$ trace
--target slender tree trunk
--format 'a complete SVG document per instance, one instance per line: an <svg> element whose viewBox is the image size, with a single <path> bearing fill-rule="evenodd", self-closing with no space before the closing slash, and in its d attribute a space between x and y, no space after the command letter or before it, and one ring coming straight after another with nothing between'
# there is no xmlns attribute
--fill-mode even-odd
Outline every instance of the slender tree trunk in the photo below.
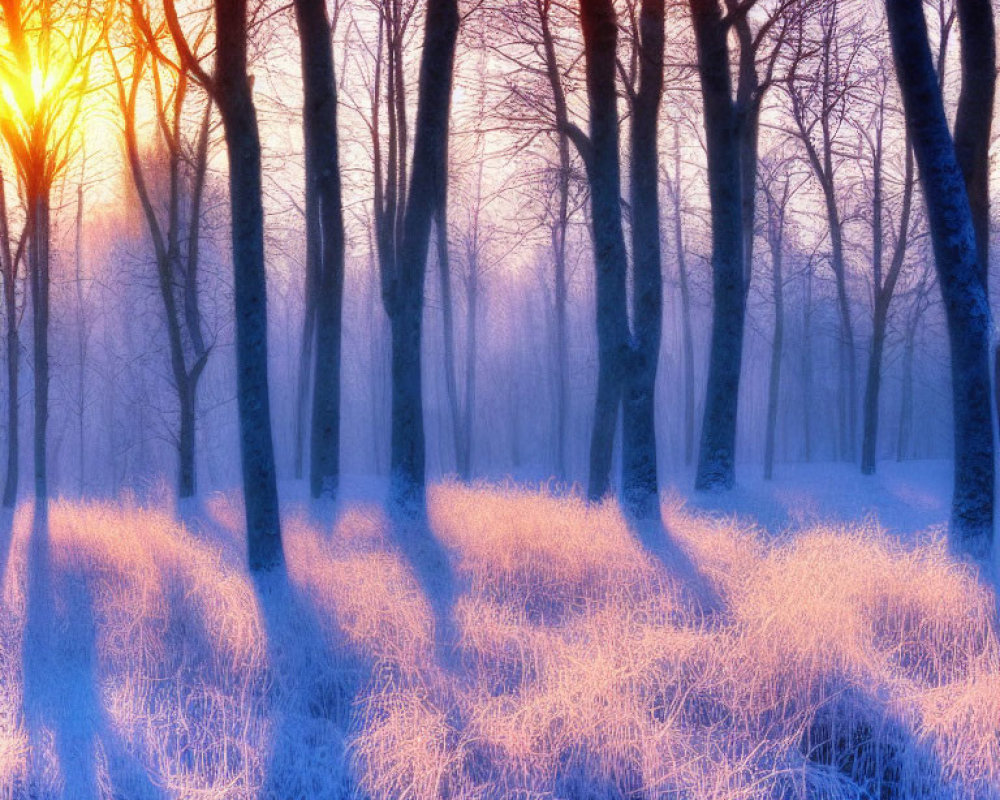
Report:
<svg viewBox="0 0 1000 800"><path fill-rule="evenodd" d="M990 313L985 287L981 279L973 216L947 120L930 50L922 5L904 0L887 0L886 6L893 51L905 112L923 189L938 274L947 317L951 352L955 448L955 482L952 511L952 534L954 547L977 558L987 559L992 545L994 518L994 454L990 384Z"/></svg>
<svg viewBox="0 0 1000 800"><path fill-rule="evenodd" d="M18 263L20 259L20 247L16 255L12 252L5 190L2 175L0 175L0 248L3 258L4 301L6 318L6 338L8 405L8 434L6 476L2 503L4 508L13 508L17 501L19 469L19 346L16 283Z"/></svg>
<svg viewBox="0 0 1000 800"><path fill-rule="evenodd" d="M769 233L768 237L772 266L772 293L775 317L770 364L765 442L764 475L765 480L771 480L773 476L777 415L780 391L781 365L783 350L784 324L783 233L786 196L781 209L769 208Z"/></svg>
<svg viewBox="0 0 1000 800"><path fill-rule="evenodd" d="M250 568L258 572L281 566L283 560L268 381L266 274L264 252L260 139L247 65L246 0L216 0L216 98L222 117L228 150L236 331L237 389L243 482Z"/></svg>
<svg viewBox="0 0 1000 800"><path fill-rule="evenodd" d="M82 270L83 250L82 236L83 230L83 185L81 176L81 182L77 188L77 206L75 240L75 277L78 313L77 351L78 365L77 386L78 466L78 492L81 497L84 495L86 471L85 466L86 457L85 440L86 429L85 422L85 370L87 343L86 317Z"/></svg>
<svg viewBox="0 0 1000 800"><path fill-rule="evenodd" d="M856 399L857 395L856 376L856 355L852 317L846 279L846 268L843 247L843 227L832 186L825 188L828 221L832 247L831 260L836 284L840 334L838 341L838 393L839 455L842 460L853 461L856 435Z"/></svg>
<svg viewBox="0 0 1000 800"><path fill-rule="evenodd" d="M178 495L180 499L194 497L196 490L195 441L196 425L196 397L193 383L186 378L182 385L177 388L180 401L180 420L178 442Z"/></svg>
<svg viewBox="0 0 1000 800"><path fill-rule="evenodd" d="M596 320L598 344L598 384L590 448L590 472L588 494L593 501L603 499L611 490L611 469L615 432L628 360L633 357L629 339L626 285L627 257L622 222L620 186L619 134L616 81L617 21L612 0L584 0L580 6L585 52L590 124L590 136L584 151L591 191L591 208L596 278Z"/></svg>
<svg viewBox="0 0 1000 800"><path fill-rule="evenodd" d="M713 321L706 403L696 480L697 490L730 489L735 483L735 444L745 308L745 284L743 250L742 201L739 135L740 122L732 98L727 38L728 29L716 0L689 0L694 24L703 101L708 157L708 174L712 219Z"/></svg>
<svg viewBox="0 0 1000 800"><path fill-rule="evenodd" d="M879 398L881 382L881 366L884 350L888 312L882 299L877 298L873 323L872 341L867 373L866 390L864 400L864 422L861 473L867 475L874 475L876 470L879 409Z"/></svg>
<svg viewBox="0 0 1000 800"><path fill-rule="evenodd" d="M403 235L397 270L389 275L387 297L392 333L392 415L391 476L393 501L399 507L419 512L425 501L425 439L422 408L421 345L424 280L432 219L447 180L447 140L454 59L459 23L457 0L428 0L420 72L412 173L403 222Z"/></svg>
<svg viewBox="0 0 1000 800"><path fill-rule="evenodd" d="M437 234L437 249L442 310L445 380L445 386L453 437L456 469L465 481L469 477L463 474L461 455L464 451L463 430L457 385L457 373L455 353L454 310L451 283L450 255L448 245L446 203L446 198L438 207L435 218L435 227Z"/></svg>
<svg viewBox="0 0 1000 800"><path fill-rule="evenodd" d="M478 313L479 297L478 274L479 264L470 262L470 272L466 286L466 297L467 307L466 330L465 396L463 405L462 436L463 447L459 465L460 473L465 481L471 480L472 470L473 436L477 369L478 339Z"/></svg>
<svg viewBox="0 0 1000 800"><path fill-rule="evenodd" d="M47 449L49 382L49 362L48 339L49 315L49 270L50 204L48 188L35 190L30 198L31 232L30 264L34 349L34 482L36 513L42 515L47 514L48 494Z"/></svg>
<svg viewBox="0 0 1000 800"><path fill-rule="evenodd" d="M560 215L554 235L555 269L554 281L556 382L556 410L555 475L561 480L565 480L567 473L566 457L567 431L569 416L569 372L567 300L566 253L566 239L568 228L568 215L566 209L568 201L568 178L560 177ZM565 165L560 168L568 174L569 161L567 149ZM561 151L560 162L564 163Z"/></svg>
<svg viewBox="0 0 1000 800"><path fill-rule="evenodd" d="M657 449L655 423L655 389L662 331L662 286L659 197L658 118L662 94L665 9L663 0L643 0L638 23L640 38L639 44L640 72L638 91L632 99L631 134L631 172L630 183L632 218L634 350L624 392L623 411L623 495L625 506L636 518L659 515L658 500Z"/></svg>
<svg viewBox="0 0 1000 800"><path fill-rule="evenodd" d="M695 396L694 351L689 280L683 232L683 226L680 181L681 172L679 138L679 132L675 126L674 140L675 154L673 199L674 203L674 234L681 298L684 380L684 464L689 467L694 460L695 422Z"/></svg>
<svg viewBox="0 0 1000 800"><path fill-rule="evenodd" d="M300 345L295 405L293 473L296 480L303 479L306 448L307 415L312 373L313 358L312 354L315 338L315 307L313 298L315 291L308 286L311 279L307 274L305 294L305 304Z"/></svg>
<svg viewBox="0 0 1000 800"><path fill-rule="evenodd" d="M571 170L570 143L567 133L569 118L550 23L550 0L536 0L542 34L547 76L552 92L559 161L558 190L558 209L552 231L554 266L555 353L556 361L556 412L555 473L560 480L566 477L566 449L569 412L569 371L567 304L568 292L566 263L567 241L569 226L569 201Z"/></svg>
<svg viewBox="0 0 1000 800"><path fill-rule="evenodd" d="M331 30L324 0L294 0L300 40L304 97L303 120L307 173L306 179L315 208L314 214L306 213L316 220L310 237L314 253L315 333L312 416L310 444L310 487L313 498L335 499L340 479L341 351L345 246L337 122L337 93L331 41Z"/></svg>
<svg viewBox="0 0 1000 800"><path fill-rule="evenodd" d="M873 263L874 305L872 341L864 402L861 474L870 475L876 472L882 362L890 306L904 261L908 242L914 180L914 162L912 148L907 140L905 176L898 235L889 269L883 278L882 260L883 256L882 191L882 130L881 123L877 133L873 175Z"/></svg>
<svg viewBox="0 0 1000 800"><path fill-rule="evenodd" d="M803 428L804 456L807 463L812 461L812 406L813 402L812 379L813 369L812 350L812 266L810 263L806 271L805 277L806 285L803 306L803 326L802 359L801 365L803 380Z"/></svg>
<svg viewBox="0 0 1000 800"><path fill-rule="evenodd" d="M918 315L915 315L914 320L907 328L904 348L900 414L897 441L897 462L901 462L909 457L909 451L913 412L913 369Z"/></svg>

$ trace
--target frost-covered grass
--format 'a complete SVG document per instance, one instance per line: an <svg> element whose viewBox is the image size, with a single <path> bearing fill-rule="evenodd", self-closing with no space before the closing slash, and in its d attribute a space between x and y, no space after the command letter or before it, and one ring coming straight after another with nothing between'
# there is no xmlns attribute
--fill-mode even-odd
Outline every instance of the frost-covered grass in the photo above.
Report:
<svg viewBox="0 0 1000 800"><path fill-rule="evenodd" d="M664 498L662 527L630 528L614 505L589 508L577 498L521 488L442 484L430 491L427 527L395 523L375 504L347 504L328 522L291 508L285 519L288 578L255 584L247 574L239 535L240 509L233 497L215 496L186 528L165 512L134 505L53 504L46 541L32 530L31 508L20 509L0 538L0 798L105 797L252 798L758 798L1000 798L1000 660L994 595L951 558L933 529L902 543L870 522L857 526L812 522L779 538L735 518L697 512L676 497Z"/></svg>

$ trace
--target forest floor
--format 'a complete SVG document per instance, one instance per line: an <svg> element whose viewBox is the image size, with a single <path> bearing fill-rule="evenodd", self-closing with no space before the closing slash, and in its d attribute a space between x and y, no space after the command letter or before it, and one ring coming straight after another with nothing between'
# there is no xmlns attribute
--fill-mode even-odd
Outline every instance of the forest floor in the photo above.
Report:
<svg viewBox="0 0 1000 800"><path fill-rule="evenodd" d="M336 509L314 510L290 500L284 518L287 574L254 581L246 570L239 495L213 494L180 522L171 511L134 503L53 502L47 526L33 524L30 504L0 523L0 798L161 798L568 798L675 798L679 800L1000 798L1000 644L994 591L948 555L943 538L950 482L948 463L880 464L881 475L866 480L844 466L788 467L772 486L749 478L726 498L664 493L661 524L629 525L613 503L590 508L577 497L511 485L435 485L423 522L393 520L361 480Z"/></svg>

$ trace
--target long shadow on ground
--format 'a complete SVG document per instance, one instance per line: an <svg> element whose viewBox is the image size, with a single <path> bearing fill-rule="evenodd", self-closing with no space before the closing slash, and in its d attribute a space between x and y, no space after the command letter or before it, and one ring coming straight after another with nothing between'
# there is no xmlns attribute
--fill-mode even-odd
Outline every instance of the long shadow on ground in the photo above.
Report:
<svg viewBox="0 0 1000 800"><path fill-rule="evenodd" d="M331 642L331 625L336 626L336 620L322 620L313 601L291 581L286 570L280 568L263 575L254 575L254 584L266 632L270 685L269 690L272 727L268 768L261 796L264 800L292 797L356 797L359 793L348 762L347 745L358 697L370 681L372 666L366 658L348 648L345 642Z"/></svg>
<svg viewBox="0 0 1000 800"><path fill-rule="evenodd" d="M702 614L710 614L723 610L724 602L710 578L703 573L699 567L691 558L660 518L635 521L631 521L629 525L645 552L664 568L668 574L679 579L682 590Z"/></svg>
<svg viewBox="0 0 1000 800"><path fill-rule="evenodd" d="M97 761L98 744L106 756L109 795L139 800L161 796L141 766L130 756L102 704L100 694L100 670L91 576L84 574L76 564L76 571L57 571L52 552L47 512L35 513L27 559L27 604L23 650L23 710L31 747L33 779L39 780L44 748L43 733L50 730L62 778L61 797L70 800L91 800L103 796Z"/></svg>
<svg viewBox="0 0 1000 800"><path fill-rule="evenodd" d="M423 595L430 606L434 620L434 637L435 655L439 666L447 671L457 669L456 652L459 640L459 633L453 614L454 604L460 588L447 551L433 534L425 508L415 511L411 509L390 511L389 538L409 567Z"/></svg>

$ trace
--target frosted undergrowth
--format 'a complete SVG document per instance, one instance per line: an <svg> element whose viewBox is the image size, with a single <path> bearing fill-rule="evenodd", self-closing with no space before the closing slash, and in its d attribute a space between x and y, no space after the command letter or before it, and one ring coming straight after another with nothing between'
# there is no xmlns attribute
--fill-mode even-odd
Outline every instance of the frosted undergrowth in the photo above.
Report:
<svg viewBox="0 0 1000 800"><path fill-rule="evenodd" d="M613 504L589 508L577 498L521 488L444 485L432 489L426 526L393 522L377 504L349 504L326 522L291 509L285 520L288 577L254 583L246 572L239 535L241 511L234 497L214 496L187 529L165 512L131 505L54 503L46 537L32 530L31 507L18 510L0 544L0 798L421 798L831 798L1000 798L1000 658L992 593L950 557L934 530L904 545L870 522L857 526L815 523L778 538L741 521L693 511L677 498L664 499L662 526L630 527Z"/></svg>

